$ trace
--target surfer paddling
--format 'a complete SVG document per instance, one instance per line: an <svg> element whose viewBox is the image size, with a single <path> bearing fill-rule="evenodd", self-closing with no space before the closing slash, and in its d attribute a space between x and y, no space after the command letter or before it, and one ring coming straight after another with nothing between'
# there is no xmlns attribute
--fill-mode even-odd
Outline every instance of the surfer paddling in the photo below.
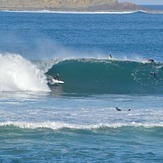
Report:
<svg viewBox="0 0 163 163"><path fill-rule="evenodd" d="M122 111L124 110L117 108L119 107L114 108L118 111ZM129 111L131 111L131 109L126 110Z"/></svg>
<svg viewBox="0 0 163 163"><path fill-rule="evenodd" d="M116 108L117 111L123 111L117 107Z"/></svg>

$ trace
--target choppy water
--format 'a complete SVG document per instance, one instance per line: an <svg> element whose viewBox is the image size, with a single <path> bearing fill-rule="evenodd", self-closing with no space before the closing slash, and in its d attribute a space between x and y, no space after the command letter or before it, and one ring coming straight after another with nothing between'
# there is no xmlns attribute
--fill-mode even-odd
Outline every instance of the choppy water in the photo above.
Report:
<svg viewBox="0 0 163 163"><path fill-rule="evenodd" d="M162 162L163 158L162 152L163 140L163 82L163 52L162 39L163 31L162 26L163 14L140 13L106 14L73 14L0 12L0 35L0 117L0 162L84 162L145 162ZM62 85L52 86L48 86L45 73L53 76L59 72L61 78L65 83ZM151 58L155 59L154 63L147 61ZM110 53L113 57L112 61L108 59ZM114 107L118 107L123 111L117 111ZM150 72L155 72L156 76L151 75Z"/></svg>

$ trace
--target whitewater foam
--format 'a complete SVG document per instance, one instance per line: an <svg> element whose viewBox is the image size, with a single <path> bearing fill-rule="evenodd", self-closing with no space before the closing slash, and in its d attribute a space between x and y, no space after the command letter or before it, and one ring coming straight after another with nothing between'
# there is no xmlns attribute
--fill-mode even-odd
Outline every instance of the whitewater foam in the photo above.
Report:
<svg viewBox="0 0 163 163"><path fill-rule="evenodd" d="M1 67L0 72L0 92L5 91L12 91L10 92L17 91L46 91L46 92L50 91L47 85L46 77L45 76L36 66L37 65L32 64L32 63L21 56L16 54L0 54L0 63Z"/></svg>
<svg viewBox="0 0 163 163"><path fill-rule="evenodd" d="M16 12L20 13L18 12L23 13L49 13L54 14L52 13L57 14L127 14L142 13L148 13L144 10L136 10L126 11L128 10L124 11L66 11L62 10L64 11L60 11L44 10L29 10L31 11L27 10L20 11L16 10L15 11L9 10L4 10L1 12ZM149 10L148 12L150 13ZM155 11L151 12L152 13Z"/></svg>
<svg viewBox="0 0 163 163"><path fill-rule="evenodd" d="M75 129L84 129L88 130L104 128L112 128L129 127L141 127L148 128L159 127L163 127L163 123L138 123L134 122L128 123L108 123L102 124L104 123L94 124L87 124L83 125L79 124L73 124L61 122L32 122L13 122L10 121L6 122L1 122L0 125L2 127L9 126L13 126L21 128L37 129L38 128L47 128L51 129L56 130L64 128Z"/></svg>

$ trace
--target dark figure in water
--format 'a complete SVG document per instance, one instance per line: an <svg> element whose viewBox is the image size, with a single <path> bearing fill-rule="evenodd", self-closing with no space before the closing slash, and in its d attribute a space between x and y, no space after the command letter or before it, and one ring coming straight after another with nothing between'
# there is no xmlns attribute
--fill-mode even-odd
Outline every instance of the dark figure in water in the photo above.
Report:
<svg viewBox="0 0 163 163"><path fill-rule="evenodd" d="M153 76L155 78L157 78L156 74L157 73L153 72L148 73Z"/></svg>
<svg viewBox="0 0 163 163"><path fill-rule="evenodd" d="M117 107L116 108L117 111L123 111Z"/></svg>
<svg viewBox="0 0 163 163"><path fill-rule="evenodd" d="M153 60L155 59L149 59L148 61L152 63L156 62Z"/></svg>
<svg viewBox="0 0 163 163"><path fill-rule="evenodd" d="M119 111L124 111L122 110L117 107L116 106L116 110ZM129 111L131 111L131 109L126 110Z"/></svg>
<svg viewBox="0 0 163 163"><path fill-rule="evenodd" d="M52 78L56 79L54 80L59 80L59 74L58 74Z"/></svg>
<svg viewBox="0 0 163 163"><path fill-rule="evenodd" d="M109 56L109 59L113 59L111 53Z"/></svg>

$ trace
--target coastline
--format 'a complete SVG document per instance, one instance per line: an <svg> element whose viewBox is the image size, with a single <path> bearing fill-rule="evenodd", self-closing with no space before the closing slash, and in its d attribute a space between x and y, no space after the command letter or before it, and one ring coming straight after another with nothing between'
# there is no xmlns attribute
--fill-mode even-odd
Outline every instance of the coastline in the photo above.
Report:
<svg viewBox="0 0 163 163"><path fill-rule="evenodd" d="M126 12L131 11L142 10L142 8L132 3L128 2L124 2L122 3L117 0L102 0L104 1L96 0L66 0L62 1L58 0L49 1L45 0L34 0L36 1L28 0L30 1L22 0L11 0L13 1L7 0L0 0L0 11L4 10L15 11L36 11L45 10L59 12L83 12L81 13L90 12Z"/></svg>
<svg viewBox="0 0 163 163"><path fill-rule="evenodd" d="M110 0L102 2L100 2L97 0L85 0L84 2L81 0L66 0L61 2L58 0L54 0L51 4L50 1L40 0L34 1L36 2L31 1L27 2L28 1L13 0L10 4L8 0L4 2L5 1L0 0L0 12L19 12L46 13L62 13L83 14L119 14L124 13L124 14L141 12L139 13L150 13L163 14L163 9L161 10L156 10L144 5L136 5L132 3L128 2L119 2L116 0Z"/></svg>
<svg viewBox="0 0 163 163"><path fill-rule="evenodd" d="M49 13L54 14L131 14L138 13L147 14L145 13L154 14L163 14L163 11L161 10L162 11L158 10L139 10L123 11L65 11L59 10L61 11L47 10L0 10L0 12L7 12L22 13L47 13L51 14Z"/></svg>

